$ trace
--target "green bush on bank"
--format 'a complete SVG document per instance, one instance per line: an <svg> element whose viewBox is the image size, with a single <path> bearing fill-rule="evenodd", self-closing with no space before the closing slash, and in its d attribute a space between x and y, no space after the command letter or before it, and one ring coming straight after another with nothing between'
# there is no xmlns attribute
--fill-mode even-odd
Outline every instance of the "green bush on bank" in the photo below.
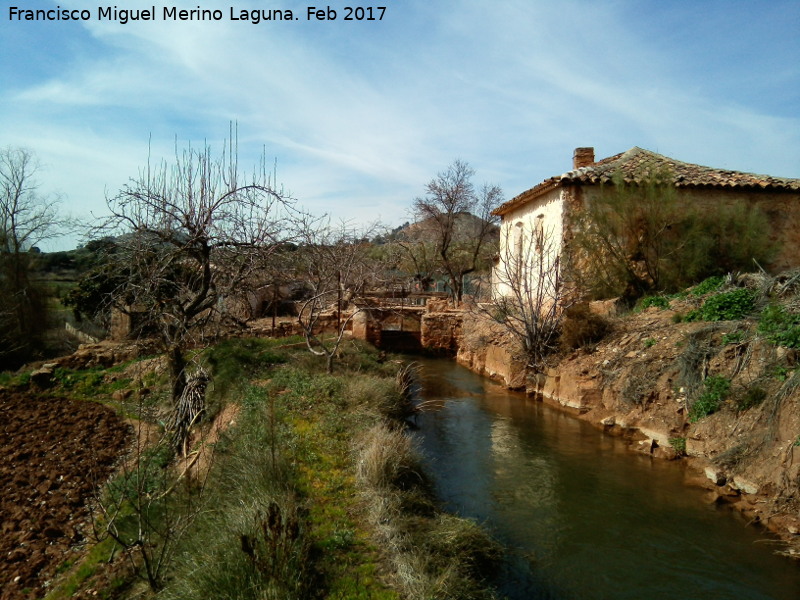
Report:
<svg viewBox="0 0 800 600"><path fill-rule="evenodd" d="M657 307L661 309L665 309L669 308L670 299L665 296L661 295L654 295L650 296L646 296L640 299L637 304L638 310L645 310L651 307Z"/></svg>
<svg viewBox="0 0 800 600"><path fill-rule="evenodd" d="M689 293L693 296L701 296L718 290L725 283L725 277L721 276L713 276L706 279L697 285L693 287Z"/></svg>
<svg viewBox="0 0 800 600"><path fill-rule="evenodd" d="M754 291L744 288L712 295L706 299L700 308L689 312L685 317L685 321L722 321L743 319L754 311L756 296Z"/></svg>
<svg viewBox="0 0 800 600"><path fill-rule="evenodd" d="M761 314L758 328L759 332L765 335L770 341L776 345L791 348L800 348L800 315L794 314L787 311L785 307L777 304L771 304L764 309Z"/></svg>
<svg viewBox="0 0 800 600"><path fill-rule="evenodd" d="M730 391L731 384L730 380L721 376L708 376L704 382L704 391L691 406L689 412L689 420L693 423L706 416L716 412L721 408L722 403L728 395Z"/></svg>

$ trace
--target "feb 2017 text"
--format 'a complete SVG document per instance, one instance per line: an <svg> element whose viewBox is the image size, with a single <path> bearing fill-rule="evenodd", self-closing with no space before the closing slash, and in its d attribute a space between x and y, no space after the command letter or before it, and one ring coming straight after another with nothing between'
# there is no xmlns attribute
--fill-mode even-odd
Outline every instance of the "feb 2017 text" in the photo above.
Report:
<svg viewBox="0 0 800 600"><path fill-rule="evenodd" d="M193 21L219 21L248 22L252 24L276 21L383 21L387 8L383 6L348 6L335 8L329 7L308 6L302 11L294 11L290 9L239 9L232 6L226 11L219 9L206 9L199 6L193 9L182 9L175 6L164 6L158 7L154 5L144 9L128 9L115 6L99 6L96 10L84 9L68 9L58 6L54 9L32 9L10 6L8 10L8 21L115 21L123 25L132 22L161 20L178 22Z"/></svg>

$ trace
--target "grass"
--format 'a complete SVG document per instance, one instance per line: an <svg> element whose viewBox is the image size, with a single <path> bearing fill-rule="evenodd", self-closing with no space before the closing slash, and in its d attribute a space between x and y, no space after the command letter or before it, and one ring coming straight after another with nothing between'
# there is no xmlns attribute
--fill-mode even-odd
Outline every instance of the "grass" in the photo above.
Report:
<svg viewBox="0 0 800 600"><path fill-rule="evenodd" d="M98 596L155 599L204 598L270 599L321 598L393 600L399 598L494 598L484 580L496 565L501 550L478 524L439 512L410 440L397 421L404 399L395 375L401 365L364 345L350 342L343 347L333 376L324 373L325 363L285 341L238 339L226 341L194 357L212 371L214 400L221 407L233 401L240 407L235 426L223 432L214 447L214 460L207 480L186 480L175 488L177 473L171 454L148 448L139 455L153 481L119 477L109 485L107 498L119 502L139 494L157 496L172 485L171 493L155 510L156 524L170 511L191 510L191 518L180 521L186 532L170 540L171 551L160 579L164 587L158 591L131 585L132 578L117 578ZM132 380L123 368L56 371L57 387L47 391L94 401L145 383L152 388L146 414L159 414L168 403L168 381L162 376L143 374ZM68 598L98 584L95 574L115 546L108 538L73 565L68 565L47 600ZM137 520L131 511L124 511L119 523L122 533ZM157 534L149 539L156 544L165 543Z"/></svg>
<svg viewBox="0 0 800 600"><path fill-rule="evenodd" d="M83 559L66 567L61 571L63 574L58 586L44 597L44 600L63 600L73 597L109 558L114 550L115 543L110 538L94 545Z"/></svg>
<svg viewBox="0 0 800 600"><path fill-rule="evenodd" d="M407 598L423 600L430 598L496 598L485 580L498 568L502 548L481 527L472 521L439 512L431 501L427 482L412 444L402 432L382 422L365 431L357 443L358 461L357 475L368 507L368 519L378 534L381 545L386 548L393 567L395 584Z"/></svg>

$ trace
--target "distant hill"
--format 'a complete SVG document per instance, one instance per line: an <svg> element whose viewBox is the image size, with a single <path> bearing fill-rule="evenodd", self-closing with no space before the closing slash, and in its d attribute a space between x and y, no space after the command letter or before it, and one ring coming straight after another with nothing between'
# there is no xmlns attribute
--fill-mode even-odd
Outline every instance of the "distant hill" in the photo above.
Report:
<svg viewBox="0 0 800 600"><path fill-rule="evenodd" d="M406 240L416 240L423 237L429 236L431 231L435 230L436 226L433 217L413 223L407 222L391 230L391 232L383 236L383 241ZM458 234L469 235L473 232L479 231L486 222L479 217L467 212L461 212L456 215L456 230ZM492 225L492 237L499 237L500 228L496 225Z"/></svg>

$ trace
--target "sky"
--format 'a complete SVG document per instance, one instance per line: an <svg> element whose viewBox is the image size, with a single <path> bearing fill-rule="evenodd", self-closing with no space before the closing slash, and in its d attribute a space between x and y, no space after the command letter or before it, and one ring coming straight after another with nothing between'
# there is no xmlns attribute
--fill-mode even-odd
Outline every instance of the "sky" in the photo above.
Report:
<svg viewBox="0 0 800 600"><path fill-rule="evenodd" d="M638 146L690 163L784 177L800 177L800 0L406 0L298 2L294 0L147 0L117 0L116 5L94 0L0 0L0 147L24 147L34 152L42 165L38 178L42 194L61 198L61 211L86 220L106 213L106 202L153 157L171 158L176 147L209 145L220 153L232 121L238 125L240 165L256 165L262 152L277 165L278 179L304 209L358 225L379 220L391 227L412 219L412 199L423 194L426 183L458 158L475 168L474 183L500 184L507 200L545 179L571 170L573 148L592 145L598 159ZM11 8L85 10L86 20L25 21L11 18ZM155 20L124 23L99 17L99 6L155 10ZM222 19L178 21L163 17L164 8L221 10ZM252 9L291 11L296 20L254 22L230 19ZM347 7L373 8L374 20L346 20ZM69 249L81 241L73 235L43 245L46 251ZM307 18L311 6L321 9L332 19Z"/></svg>

